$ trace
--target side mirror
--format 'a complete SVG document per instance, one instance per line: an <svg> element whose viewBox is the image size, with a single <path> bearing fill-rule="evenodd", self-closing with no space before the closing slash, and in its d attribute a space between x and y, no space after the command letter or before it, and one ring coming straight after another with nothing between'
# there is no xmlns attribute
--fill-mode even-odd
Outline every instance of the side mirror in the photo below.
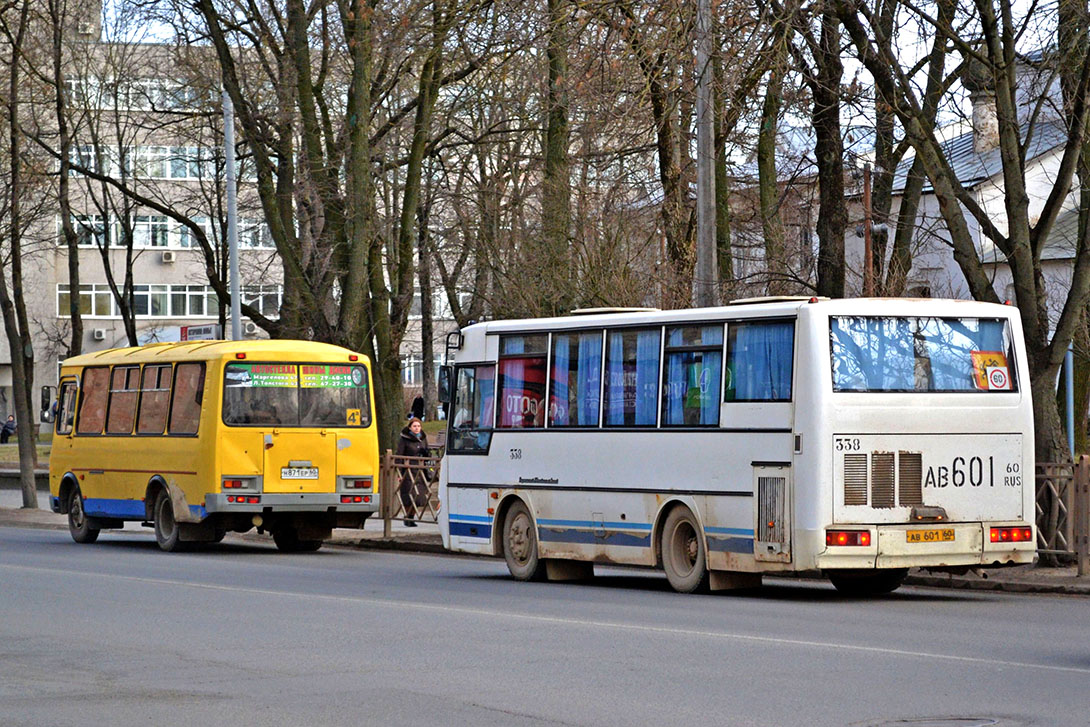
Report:
<svg viewBox="0 0 1090 727"><path fill-rule="evenodd" d="M452 366L444 365L439 368L438 374L437 393L437 397L440 402L446 404L451 402L451 390Z"/></svg>
<svg viewBox="0 0 1090 727"><path fill-rule="evenodd" d="M53 400L52 391L54 387L48 386L41 386L40 409L40 422L50 424L54 422L55 416L52 407Z"/></svg>

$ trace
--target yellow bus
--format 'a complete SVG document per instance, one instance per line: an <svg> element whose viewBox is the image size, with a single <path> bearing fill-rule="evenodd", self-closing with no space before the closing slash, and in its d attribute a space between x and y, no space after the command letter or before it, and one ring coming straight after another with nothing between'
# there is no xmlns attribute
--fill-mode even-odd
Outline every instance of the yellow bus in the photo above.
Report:
<svg viewBox="0 0 1090 727"><path fill-rule="evenodd" d="M316 551L334 528L360 528L379 507L379 451L368 357L337 346L303 341L273 340L269 341L193 341L108 350L73 357L63 362L55 404L48 406L45 418L55 420L49 475L52 511L67 514L71 535L77 543L94 543L102 529L121 528L126 520L154 528L159 547L171 552L193 542L219 542L227 532L268 531L281 551ZM52 398L43 390L43 406Z"/></svg>

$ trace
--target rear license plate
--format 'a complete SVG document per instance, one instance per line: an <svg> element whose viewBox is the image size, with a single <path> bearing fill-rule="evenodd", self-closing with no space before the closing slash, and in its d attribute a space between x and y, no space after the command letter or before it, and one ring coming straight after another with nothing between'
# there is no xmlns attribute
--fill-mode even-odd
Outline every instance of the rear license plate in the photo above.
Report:
<svg viewBox="0 0 1090 727"><path fill-rule="evenodd" d="M955 529L928 529L926 530L907 530L907 543L913 543L946 542L955 541Z"/></svg>
<svg viewBox="0 0 1090 727"><path fill-rule="evenodd" d="M282 467L281 472L281 479L319 479L319 468L302 468Z"/></svg>

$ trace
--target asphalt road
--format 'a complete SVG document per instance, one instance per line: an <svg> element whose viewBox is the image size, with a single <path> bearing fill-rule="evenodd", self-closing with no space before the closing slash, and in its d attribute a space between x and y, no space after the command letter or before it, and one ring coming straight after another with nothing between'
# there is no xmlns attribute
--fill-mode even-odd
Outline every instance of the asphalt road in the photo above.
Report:
<svg viewBox="0 0 1090 727"><path fill-rule="evenodd" d="M1076 597L965 593L908 588L876 601L845 600L824 583L775 580L756 592L690 596L672 593L660 573L607 568L590 584L523 584L508 579L502 560L329 549L314 554L282 555L271 546L232 541L191 553L163 554L146 534L108 534L93 546L75 545L65 532L0 528L0 725L381 725L912 725L1090 725L1090 602Z"/></svg>

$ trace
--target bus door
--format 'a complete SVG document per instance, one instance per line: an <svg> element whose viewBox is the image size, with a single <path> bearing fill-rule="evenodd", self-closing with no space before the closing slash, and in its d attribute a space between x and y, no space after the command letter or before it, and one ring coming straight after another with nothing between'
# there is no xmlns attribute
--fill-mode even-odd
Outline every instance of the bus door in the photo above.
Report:
<svg viewBox="0 0 1090 727"><path fill-rule="evenodd" d="M72 448L72 436L78 396L78 379L73 376L63 376L59 382L54 425L55 436L52 443L52 451L55 455L66 456Z"/></svg>

